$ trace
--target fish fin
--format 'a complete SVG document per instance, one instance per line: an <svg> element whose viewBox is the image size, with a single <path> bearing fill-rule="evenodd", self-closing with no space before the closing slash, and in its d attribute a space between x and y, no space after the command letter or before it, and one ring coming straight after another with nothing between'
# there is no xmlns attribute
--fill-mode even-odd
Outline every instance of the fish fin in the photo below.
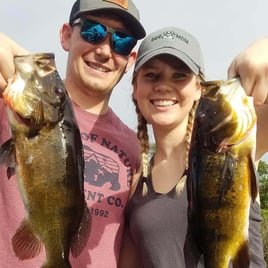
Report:
<svg viewBox="0 0 268 268"><path fill-rule="evenodd" d="M13 139L10 139L1 145L0 150L0 165L6 165L7 167L7 175L8 179L13 175L15 174L15 144Z"/></svg>
<svg viewBox="0 0 268 268"><path fill-rule="evenodd" d="M222 183L220 191L219 200L219 204L221 204L225 195L229 191L232 186L234 177L234 172L236 160L234 156L230 152L226 152L225 155L225 159L221 175L221 179Z"/></svg>
<svg viewBox="0 0 268 268"><path fill-rule="evenodd" d="M41 240L33 231L31 226L28 220L24 219L19 227L16 232L12 239L12 243L13 249L17 258L21 260L30 259L35 257L41 252L42 248L43 245Z"/></svg>
<svg viewBox="0 0 268 268"><path fill-rule="evenodd" d="M249 249L248 241L245 241L241 246L236 255L232 260L233 268L248 268L250 264Z"/></svg>
<svg viewBox="0 0 268 268"><path fill-rule="evenodd" d="M256 168L253 160L251 156L249 162L250 177L251 181L251 197L253 201L253 203L256 199L258 195L258 184Z"/></svg>
<svg viewBox="0 0 268 268"><path fill-rule="evenodd" d="M15 167L8 167L7 170L7 176L9 180L15 173Z"/></svg>
<svg viewBox="0 0 268 268"><path fill-rule="evenodd" d="M70 248L73 257L76 258L79 256L85 247L87 243L90 234L91 228L92 218L89 210L86 203L85 204L84 211L83 213L81 222L77 232L76 233L73 237L72 240Z"/></svg>

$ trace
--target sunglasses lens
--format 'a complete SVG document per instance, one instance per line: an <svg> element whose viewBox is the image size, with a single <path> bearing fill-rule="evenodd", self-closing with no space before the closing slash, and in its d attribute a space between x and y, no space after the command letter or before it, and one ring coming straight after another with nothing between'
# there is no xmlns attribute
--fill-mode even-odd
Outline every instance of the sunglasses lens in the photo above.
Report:
<svg viewBox="0 0 268 268"><path fill-rule="evenodd" d="M122 55L129 55L131 51L136 44L136 39L135 39L132 37L123 33L117 31L113 33L112 38L112 46L115 52Z"/></svg>
<svg viewBox="0 0 268 268"><path fill-rule="evenodd" d="M86 41L93 44L97 44L103 41L106 36L107 32L107 27L99 23L93 21L87 20L82 20L81 27L81 37ZM111 43L112 49L117 53L121 55L129 55L131 51L136 44L137 43L136 39L124 33L116 31L112 31L109 29L109 33L111 31L111 34L112 32Z"/></svg>
<svg viewBox="0 0 268 268"><path fill-rule="evenodd" d="M83 22L81 28L81 37L85 40L93 44L96 44L101 42L105 37L107 32L106 33L106 29L104 25L86 20L84 21Z"/></svg>

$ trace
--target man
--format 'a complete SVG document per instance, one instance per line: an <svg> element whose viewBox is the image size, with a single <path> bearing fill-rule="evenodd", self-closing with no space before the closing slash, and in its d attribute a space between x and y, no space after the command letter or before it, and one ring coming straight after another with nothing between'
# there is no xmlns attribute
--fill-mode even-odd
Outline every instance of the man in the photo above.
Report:
<svg viewBox="0 0 268 268"><path fill-rule="evenodd" d="M135 133L126 126L114 113L109 106L109 100L113 89L135 61L136 55L133 49L137 41L145 36L145 31L139 20L139 13L132 1L104 0L77 0L74 4L70 16L69 23L65 23L62 27L60 33L61 44L64 50L68 52L68 58L64 83L71 98L83 141L85 162L85 197L92 216L91 234L86 247L79 257L75 259L71 258L72 267L87 267L108 268L117 267L123 222L123 211L129 195L129 187L132 175L139 166L139 147ZM6 168L2 166L0 170L1 183L0 192L0 212L1 218L0 241L0 267L32 268L41 267L45 257L44 252L35 258L30 260L19 261L14 254L11 243L12 237L19 226L25 214L23 205L15 177L8 180L6 176ZM8 79L14 72L13 55L30 53L5 36L0 35L1 42L0 57L5 64L0 64L0 93L5 87ZM0 100L0 145L9 138L8 124L5 108L2 100Z"/></svg>

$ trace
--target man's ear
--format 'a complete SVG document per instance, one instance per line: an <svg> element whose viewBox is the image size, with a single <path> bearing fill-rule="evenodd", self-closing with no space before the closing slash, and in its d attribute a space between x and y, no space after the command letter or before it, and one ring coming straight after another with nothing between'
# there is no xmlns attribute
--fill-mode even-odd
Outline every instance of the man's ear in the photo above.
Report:
<svg viewBox="0 0 268 268"><path fill-rule="evenodd" d="M66 51L69 51L70 49L70 42L72 34L72 28L68 23L64 23L66 24L63 24L60 30L60 40L62 48Z"/></svg>
<svg viewBox="0 0 268 268"><path fill-rule="evenodd" d="M134 64L137 56L137 52L136 51L132 51L129 56L128 61L128 63L126 67L126 73Z"/></svg>

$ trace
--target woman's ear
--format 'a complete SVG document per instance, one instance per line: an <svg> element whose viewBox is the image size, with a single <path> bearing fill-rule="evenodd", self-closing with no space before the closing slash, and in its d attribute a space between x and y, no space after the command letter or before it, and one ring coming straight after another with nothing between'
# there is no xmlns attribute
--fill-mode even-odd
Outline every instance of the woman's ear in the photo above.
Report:
<svg viewBox="0 0 268 268"><path fill-rule="evenodd" d="M66 23L64 24L63 24L60 30L60 40L62 48L66 51L69 51L70 49L70 45L72 33L72 26L71 28L70 24Z"/></svg>
<svg viewBox="0 0 268 268"><path fill-rule="evenodd" d="M195 100L199 100L200 99L202 94L202 89L201 80L198 76L197 78L197 83L196 81L197 86L196 87Z"/></svg>

